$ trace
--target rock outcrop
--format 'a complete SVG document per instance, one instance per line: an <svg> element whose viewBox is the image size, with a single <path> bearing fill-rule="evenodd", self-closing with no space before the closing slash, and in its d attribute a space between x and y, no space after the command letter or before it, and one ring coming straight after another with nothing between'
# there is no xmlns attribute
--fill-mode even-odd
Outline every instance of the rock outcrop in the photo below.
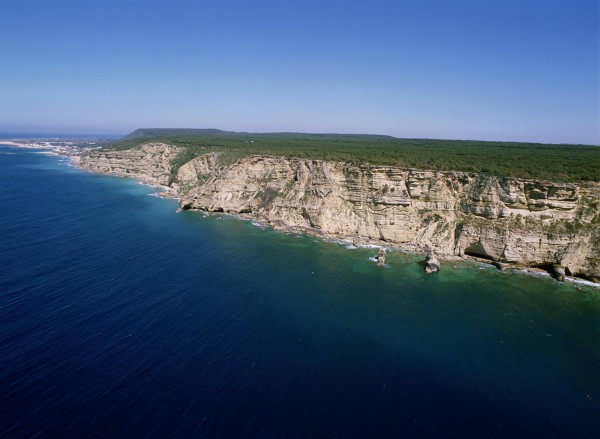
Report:
<svg viewBox="0 0 600 439"><path fill-rule="evenodd" d="M119 151L103 150L95 150L81 156L79 166L94 172L125 177L132 177L150 184L169 185L171 181L172 162L183 150L182 148L162 143L147 143L137 148Z"/></svg>
<svg viewBox="0 0 600 439"><path fill-rule="evenodd" d="M381 267L385 267L386 261L386 251L384 248L380 248L382 249L379 249L378 254L375 258L377 265Z"/></svg>
<svg viewBox="0 0 600 439"><path fill-rule="evenodd" d="M427 255L425 263L425 272L428 274L435 273L439 271L440 269L440 263L436 256L432 253L431 253Z"/></svg>
<svg viewBox="0 0 600 439"><path fill-rule="evenodd" d="M564 268L557 264L553 264L550 270L550 274L556 279L561 282L565 280L566 272Z"/></svg>
<svg viewBox="0 0 600 439"><path fill-rule="evenodd" d="M184 191L194 186L202 183L212 176L218 175L219 169L217 165L217 154L206 154L195 158L182 165L178 170L174 184L180 191Z"/></svg>
<svg viewBox="0 0 600 439"><path fill-rule="evenodd" d="M265 156L251 156L222 168L215 154L202 155L181 166L176 174L171 171L171 162L181 150L170 145L151 143L129 151L98 151L82 157L81 166L93 171L138 178L144 181L170 185L177 189L181 208L240 214L271 224L275 227L364 242L382 243L388 246L407 246L421 251L428 247L439 255L474 256L511 265L542 267L560 266L567 273L600 282L600 183L555 183L469 173L411 169Z"/></svg>

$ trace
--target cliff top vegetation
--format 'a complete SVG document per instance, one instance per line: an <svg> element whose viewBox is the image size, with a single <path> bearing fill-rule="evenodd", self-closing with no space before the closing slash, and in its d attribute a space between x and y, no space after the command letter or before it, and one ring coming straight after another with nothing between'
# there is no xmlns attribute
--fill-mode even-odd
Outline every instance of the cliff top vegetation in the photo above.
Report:
<svg viewBox="0 0 600 439"><path fill-rule="evenodd" d="M254 133L223 131L215 129L139 129L105 148L115 150L130 149L149 141L169 143L186 149L173 163L176 169L184 163L199 155L219 151L221 164L229 164L249 155L272 155L293 158L330 160L361 164L384 165L411 168L472 172L532 179L556 181L600 181L600 146L590 145L553 144L459 140L410 139L379 135L279 133Z"/></svg>

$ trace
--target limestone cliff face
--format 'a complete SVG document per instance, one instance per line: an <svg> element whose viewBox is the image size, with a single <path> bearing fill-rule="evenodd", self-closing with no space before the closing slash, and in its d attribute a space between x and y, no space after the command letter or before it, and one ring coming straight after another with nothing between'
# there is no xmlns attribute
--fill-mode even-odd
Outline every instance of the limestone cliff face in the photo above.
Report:
<svg viewBox="0 0 600 439"><path fill-rule="evenodd" d="M210 177L219 174L219 169L217 163L217 154L206 154L195 158L184 164L178 169L177 177L173 184L178 190L183 191L200 184Z"/></svg>
<svg viewBox="0 0 600 439"><path fill-rule="evenodd" d="M120 151L96 150L81 156L79 165L94 172L125 177L133 177L150 184L168 185L170 181L172 160L182 152L182 148L161 143L147 143L138 148Z"/></svg>
<svg viewBox="0 0 600 439"><path fill-rule="evenodd" d="M320 235L423 249L429 246L440 254L480 256L491 260L532 266L562 265L572 274L600 282L600 185L593 183L569 184L532 181L458 172L441 172L366 165L357 166L345 163L263 156L248 157L228 167L219 168L217 155L209 154L197 158L180 167L173 184L179 191L181 209L197 209L249 215L279 227ZM168 182L166 176L170 170L165 161L177 151L172 146L151 144L132 151L116 153L99 153L82 160L82 166L98 171ZM149 155L154 162L142 163Z"/></svg>

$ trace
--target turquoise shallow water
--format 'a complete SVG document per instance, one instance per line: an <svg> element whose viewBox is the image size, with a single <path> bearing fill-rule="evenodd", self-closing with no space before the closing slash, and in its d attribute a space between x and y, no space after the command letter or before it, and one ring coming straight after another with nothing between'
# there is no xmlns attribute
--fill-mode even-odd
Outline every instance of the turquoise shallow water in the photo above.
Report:
<svg viewBox="0 0 600 439"><path fill-rule="evenodd" d="M377 250L354 249L304 236L288 235L225 216L204 217L196 212L175 213L177 202L149 196L153 190L129 180L93 175L68 166L64 159L0 146L0 398L0 433L1 437L50 436L212 436L457 437L597 437L599 433L600 290L525 275L509 274L474 264L428 276L423 273L417 257L398 252L388 254L389 268L379 269L369 259Z"/></svg>

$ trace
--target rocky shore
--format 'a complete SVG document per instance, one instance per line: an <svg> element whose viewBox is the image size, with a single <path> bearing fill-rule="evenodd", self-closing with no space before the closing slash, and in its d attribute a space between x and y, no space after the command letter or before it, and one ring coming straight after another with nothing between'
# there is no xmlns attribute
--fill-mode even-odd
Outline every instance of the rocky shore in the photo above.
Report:
<svg viewBox="0 0 600 439"><path fill-rule="evenodd" d="M249 156L229 166L221 166L218 154L213 153L196 157L174 170L171 163L183 150L178 146L150 142L133 149L120 151L96 150L82 154L79 166L94 172L135 178L144 182L169 187L171 195L179 199L180 208L237 214L281 229L390 247L412 248L425 254L429 249L435 261L430 258L432 272L440 261L448 258L475 257L496 264L501 268L539 268L554 274L558 279L572 275L600 283L600 183L566 183L526 180L473 173L409 169L268 156Z"/></svg>

